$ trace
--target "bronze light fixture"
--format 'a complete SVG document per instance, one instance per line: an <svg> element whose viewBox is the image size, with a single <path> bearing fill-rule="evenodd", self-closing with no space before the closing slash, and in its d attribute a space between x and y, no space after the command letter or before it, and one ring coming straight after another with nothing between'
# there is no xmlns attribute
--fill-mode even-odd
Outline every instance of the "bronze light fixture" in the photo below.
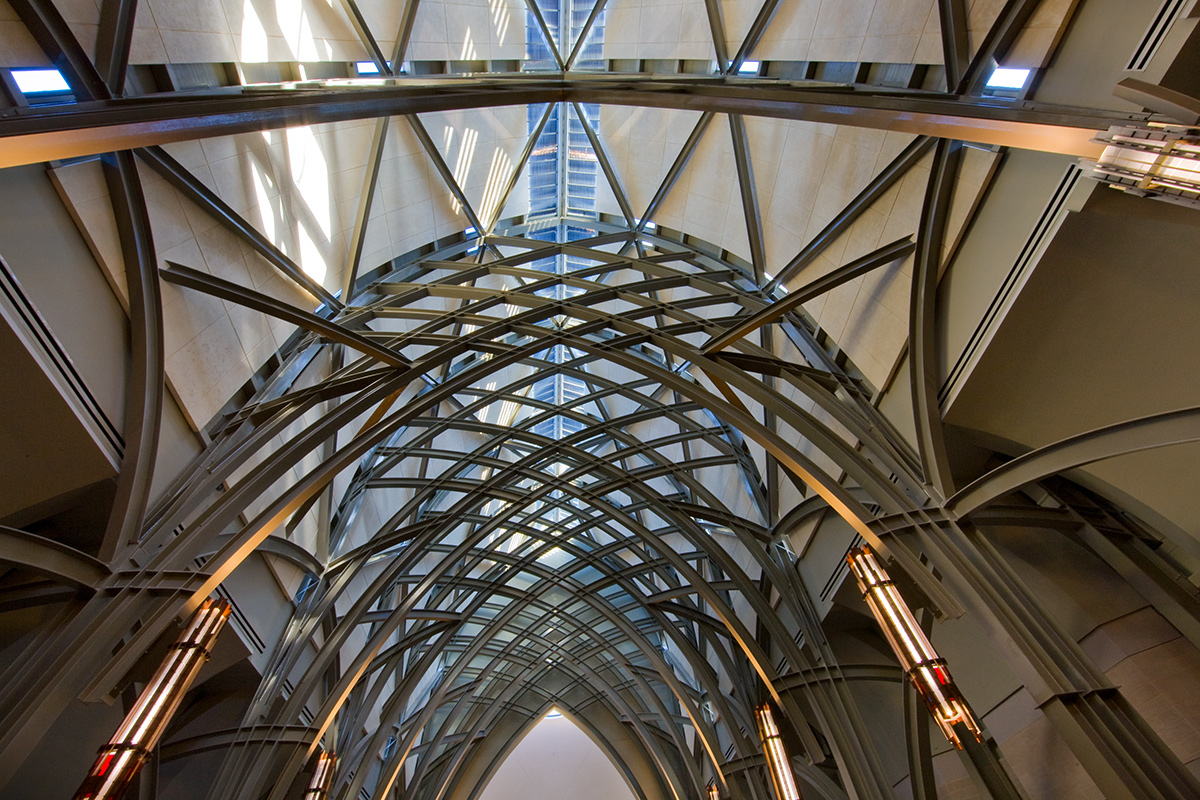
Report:
<svg viewBox="0 0 1200 800"><path fill-rule="evenodd" d="M323 751L319 756L315 771L303 796L304 800L326 800L332 781L334 768L336 761L336 756Z"/></svg>
<svg viewBox="0 0 1200 800"><path fill-rule="evenodd" d="M216 601L207 600L192 616L180 638L176 641L111 739L102 749L75 796L75 800L119 800L149 757L202 666L207 661L213 646L231 611L229 603L224 599Z"/></svg>
<svg viewBox="0 0 1200 800"><path fill-rule="evenodd" d="M781 736L770 707L764 704L755 708L755 716L767 763L774 787L777 800L801 800L801 796L796 784L787 754Z"/></svg>
<svg viewBox="0 0 1200 800"><path fill-rule="evenodd" d="M982 742L982 733L949 673L945 660L936 652L889 576L866 546L849 551L848 561L865 601L879 624L905 672L945 736L960 749L963 745L958 726L963 727L978 740Z"/></svg>

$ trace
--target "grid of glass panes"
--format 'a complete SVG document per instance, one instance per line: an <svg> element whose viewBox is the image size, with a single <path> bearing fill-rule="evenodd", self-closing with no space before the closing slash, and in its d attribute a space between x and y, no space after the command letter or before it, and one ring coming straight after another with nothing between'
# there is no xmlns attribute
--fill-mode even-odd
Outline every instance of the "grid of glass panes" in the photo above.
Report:
<svg viewBox="0 0 1200 800"><path fill-rule="evenodd" d="M602 53L606 10L601 9L583 46L573 65L573 69L605 69L605 63ZM572 3L570 16L571 28L571 44L573 48L595 6L595 0L582 0L582 2Z"/></svg>
<svg viewBox="0 0 1200 800"><path fill-rule="evenodd" d="M566 213L570 215L591 218L596 216L596 192L599 169L597 158L580 118L571 112L568 125L566 189L567 193ZM584 104L580 106L594 131L599 125L599 104Z"/></svg>
<svg viewBox="0 0 1200 800"><path fill-rule="evenodd" d="M556 405L573 402L587 394L587 385L577 377L557 372L540 380L531 388L530 397L541 402ZM543 420L533 427L532 431L536 434L557 440L583 429L583 423L577 419L559 414ZM578 355L566 346L558 344L545 353L546 360L559 365L575 359Z"/></svg>
<svg viewBox="0 0 1200 800"><path fill-rule="evenodd" d="M558 69L553 56L532 10L526 10L526 61L524 68L529 70L550 69ZM539 9L554 40L561 50L559 30L560 11L559 0L535 0Z"/></svg>
<svg viewBox="0 0 1200 800"><path fill-rule="evenodd" d="M530 208L529 219L558 215L559 175L559 111L557 107L547 121L529 157L528 165ZM528 105L527 115L528 133L533 132L545 111L545 105Z"/></svg>

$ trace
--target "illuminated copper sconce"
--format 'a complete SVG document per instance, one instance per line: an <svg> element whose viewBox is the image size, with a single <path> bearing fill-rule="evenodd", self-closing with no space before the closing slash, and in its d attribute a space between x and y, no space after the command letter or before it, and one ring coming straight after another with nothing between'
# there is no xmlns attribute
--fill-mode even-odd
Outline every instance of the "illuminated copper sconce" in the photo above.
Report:
<svg viewBox="0 0 1200 800"><path fill-rule="evenodd" d="M769 705L760 705L755 710L755 716L767 763L774 787L777 800L801 800L801 795L796 785L788 757L778 728Z"/></svg>
<svg viewBox="0 0 1200 800"><path fill-rule="evenodd" d="M189 621L182 635L171 647L167 655L108 744L102 748L93 766L75 796L75 800L119 800L150 755L203 664L207 661L216 638L232 610L228 602L206 600Z"/></svg>
<svg viewBox="0 0 1200 800"><path fill-rule="evenodd" d="M319 757L316 768L304 795L304 800L326 800L332 781L334 768L337 757L323 751Z"/></svg>
<svg viewBox="0 0 1200 800"><path fill-rule="evenodd" d="M865 601L878 622L904 670L947 739L961 749L963 744L956 726L962 724L977 740L982 741L982 733L949 673L944 659L936 652L897 590L894 583L870 550L863 546L850 551L848 561Z"/></svg>
<svg viewBox="0 0 1200 800"><path fill-rule="evenodd" d="M707 790L709 800L720 800L720 790L715 782L708 785Z"/></svg>

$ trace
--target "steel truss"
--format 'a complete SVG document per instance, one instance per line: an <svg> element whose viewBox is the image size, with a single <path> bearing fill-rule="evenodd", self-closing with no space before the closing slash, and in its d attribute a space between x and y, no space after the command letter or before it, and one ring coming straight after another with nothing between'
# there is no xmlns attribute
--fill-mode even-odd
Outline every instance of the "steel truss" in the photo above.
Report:
<svg viewBox="0 0 1200 800"><path fill-rule="evenodd" d="M178 96L123 98L135 3L105 0L95 66L50 3L24 0L14 6L84 101L66 109L24 109L0 119L4 166L108 152L105 169L129 278L133 351L124 464L99 560L25 532L0 528L4 561L51 582L10 601L61 603L20 658L0 671L0 776L8 777L71 699L113 699L153 643L257 550L306 572L306 589L238 728L171 744L169 758L220 748L226 753L209 797L280 798L323 740L340 751L333 797L474 797L520 736L553 705L589 729L646 800L703 798L710 779L728 796L757 800L770 796L752 729L752 705L768 697L786 713L807 763L795 766L809 791L830 800L895 796L849 684L856 679L900 681L898 669L840 667L806 587L775 545L791 524L811 514L835 513L892 561L912 598L943 617L969 613L1020 656L1014 666L1057 730L1110 796L1181 798L1200 794L1195 781L1017 577L985 534L988 526L1030 522L1064 531L1116 566L1183 634L1200 643L1200 607L1152 550L1154 537L1083 501L1053 476L1109 456L1196 440L1196 408L1109 427L1030 453L955 491L932 381L939 262L960 139L1079 152L1093 132L1129 118L1107 112L978 98L989 64L1008 48L1037 3L1010 0L972 58L961 0L939 0L949 93L905 93L726 80L752 55L779 3L766 0L731 60L718 1L705 2L722 75L714 78L580 76L569 73L604 5L597 2L575 44L555 42L536 2L527 3L562 74L389 82L378 88L275 86ZM162 150L137 155L322 304L314 313L177 264L156 273L133 148L245 131L359 118L377 118L340 295L319 285ZM419 112L524 103L573 103L624 220L555 220L588 233L575 241L538 242L525 222L499 219L553 105L530 136L491 218L480 220L415 114ZM299 328L253 396L211 430L208 447L153 505L148 503L162 403L162 325L158 278L284 319ZM768 265L744 116L827 121L922 134L786 265ZM873 405L873 393L848 362L830 357L801 303L914 252L916 257L909 345L919 445L912 449ZM392 115L406 116L434 167L475 228L475 235L380 266L361 263L364 236ZM748 265L692 237L648 227L718 113L727 114L750 250ZM577 104L591 102L703 111L646 210L636 217L600 138ZM777 294L932 148L934 166L915 243L903 238L781 297ZM907 741L916 795L932 788L927 733L910 712ZM997 506L998 500L1037 480L1063 498L1061 511ZM341 3L381 75L393 72L354 0ZM403 61L418 2L407 2L392 60ZM779 508L780 475L805 495L797 509ZM547 379L579 387L574 397L537 398ZM319 515L314 548L300 545L298 536L313 508ZM546 272L543 260L571 258L571 270ZM1013 796L1009 784L984 781L995 797ZM820 466L800 445L812 444L833 466Z"/></svg>

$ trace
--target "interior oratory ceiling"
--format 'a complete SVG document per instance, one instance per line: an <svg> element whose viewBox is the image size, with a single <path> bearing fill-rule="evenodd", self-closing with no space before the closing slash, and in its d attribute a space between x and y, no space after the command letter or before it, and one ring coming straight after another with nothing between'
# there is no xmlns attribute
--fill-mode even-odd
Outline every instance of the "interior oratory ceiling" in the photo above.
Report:
<svg viewBox="0 0 1200 800"><path fill-rule="evenodd" d="M0 796L68 796L136 700L159 690L155 669L197 645L179 625L228 603L229 620L156 742L112 739L113 752L145 760L127 798L490 800L561 795L658 800L1025 798L1192 798L1200 796L1200 510L1186 480L1200 467L1195 256L1200 236L1196 3L1104 0L144 0L0 0L0 180L5 389L0 548ZM34 68L62 85L28 89Z"/></svg>

